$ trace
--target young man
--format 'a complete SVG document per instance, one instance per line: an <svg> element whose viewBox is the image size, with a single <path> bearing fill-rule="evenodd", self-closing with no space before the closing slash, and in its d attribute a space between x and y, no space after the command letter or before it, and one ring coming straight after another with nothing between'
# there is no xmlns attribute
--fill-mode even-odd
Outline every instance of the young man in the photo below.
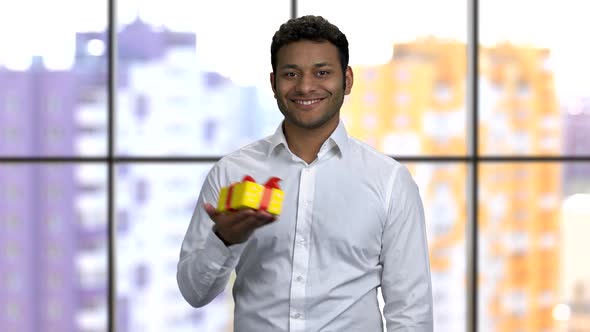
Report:
<svg viewBox="0 0 590 332"><path fill-rule="evenodd" d="M211 170L204 184L181 249L177 278L181 293L192 306L199 307L206 305L225 289L232 270L237 270L233 290L235 305L234 328L236 332L293 331L383 331L376 290L380 287L385 301L384 316L389 331L432 331L432 300L429 262L422 205L417 186L404 166L347 135L338 115L345 96L351 92L354 74L348 64L348 41L338 28L321 17L306 16L287 21L274 35L271 46L272 71L270 82L284 120L274 135L253 143L221 159ZM281 178L281 187L285 193L282 213L277 219L265 212L246 210L230 213L220 213L215 210L220 188L241 180L246 174L261 182L273 176Z"/></svg>

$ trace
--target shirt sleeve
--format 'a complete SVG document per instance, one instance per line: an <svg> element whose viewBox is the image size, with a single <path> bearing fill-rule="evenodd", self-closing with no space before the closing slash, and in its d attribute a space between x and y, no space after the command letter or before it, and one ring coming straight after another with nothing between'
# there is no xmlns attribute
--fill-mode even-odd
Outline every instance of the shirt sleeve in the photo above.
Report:
<svg viewBox="0 0 590 332"><path fill-rule="evenodd" d="M406 167L400 166L397 171L392 181L392 194L388 201L387 219L383 235L382 250L380 259L383 267L382 282L382 292L384 300L384 307L383 311L388 331L400 331L425 332L433 331L433 311L429 256L427 242L423 207L418 188Z"/></svg>
<svg viewBox="0 0 590 332"><path fill-rule="evenodd" d="M182 295L188 303L195 307L201 307L209 303L224 290L228 283L231 273L237 264L242 251L245 244L237 244L227 247L214 233L213 229L214 223L203 208L204 202L216 206L220 187L220 164L218 163L210 171L203 185L193 214L182 244L179 261L177 267L177 282Z"/></svg>

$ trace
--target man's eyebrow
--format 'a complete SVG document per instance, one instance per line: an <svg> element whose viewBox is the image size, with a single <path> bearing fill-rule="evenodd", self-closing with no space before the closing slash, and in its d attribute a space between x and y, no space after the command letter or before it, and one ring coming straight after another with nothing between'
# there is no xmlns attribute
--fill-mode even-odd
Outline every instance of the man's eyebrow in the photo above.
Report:
<svg viewBox="0 0 590 332"><path fill-rule="evenodd" d="M286 64L282 66L281 65L280 69L300 69L300 67L298 65L294 64ZM331 66L331 64L327 62L321 62L313 65L314 68L319 68L329 66Z"/></svg>
<svg viewBox="0 0 590 332"><path fill-rule="evenodd" d="M297 65L293 64L286 64L282 66L281 65L280 69L299 69L299 67Z"/></svg>
<svg viewBox="0 0 590 332"><path fill-rule="evenodd" d="M330 63L326 62L322 62L320 63L314 64L315 69L316 68L330 66Z"/></svg>

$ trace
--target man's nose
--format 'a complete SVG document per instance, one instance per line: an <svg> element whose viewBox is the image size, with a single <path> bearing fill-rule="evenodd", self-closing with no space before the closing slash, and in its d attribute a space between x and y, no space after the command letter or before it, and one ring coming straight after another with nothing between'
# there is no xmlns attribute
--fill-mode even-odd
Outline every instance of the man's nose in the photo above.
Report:
<svg viewBox="0 0 590 332"><path fill-rule="evenodd" d="M312 75L302 75L302 76L298 81L296 87L297 92L299 92L305 94L311 92L315 90L315 83Z"/></svg>

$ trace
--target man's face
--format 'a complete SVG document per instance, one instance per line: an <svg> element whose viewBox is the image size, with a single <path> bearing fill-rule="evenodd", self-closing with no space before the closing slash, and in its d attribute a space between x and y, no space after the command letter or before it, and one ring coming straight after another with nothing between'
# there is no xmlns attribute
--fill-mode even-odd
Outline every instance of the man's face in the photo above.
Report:
<svg viewBox="0 0 590 332"><path fill-rule="evenodd" d="M279 49L277 56L276 73L271 73L271 83L279 109L289 123L303 129L314 129L326 126L336 127L339 120L338 114L344 100L344 96L350 93L353 81L352 71L349 66L343 76L337 47L328 42L299 41L286 45Z"/></svg>

